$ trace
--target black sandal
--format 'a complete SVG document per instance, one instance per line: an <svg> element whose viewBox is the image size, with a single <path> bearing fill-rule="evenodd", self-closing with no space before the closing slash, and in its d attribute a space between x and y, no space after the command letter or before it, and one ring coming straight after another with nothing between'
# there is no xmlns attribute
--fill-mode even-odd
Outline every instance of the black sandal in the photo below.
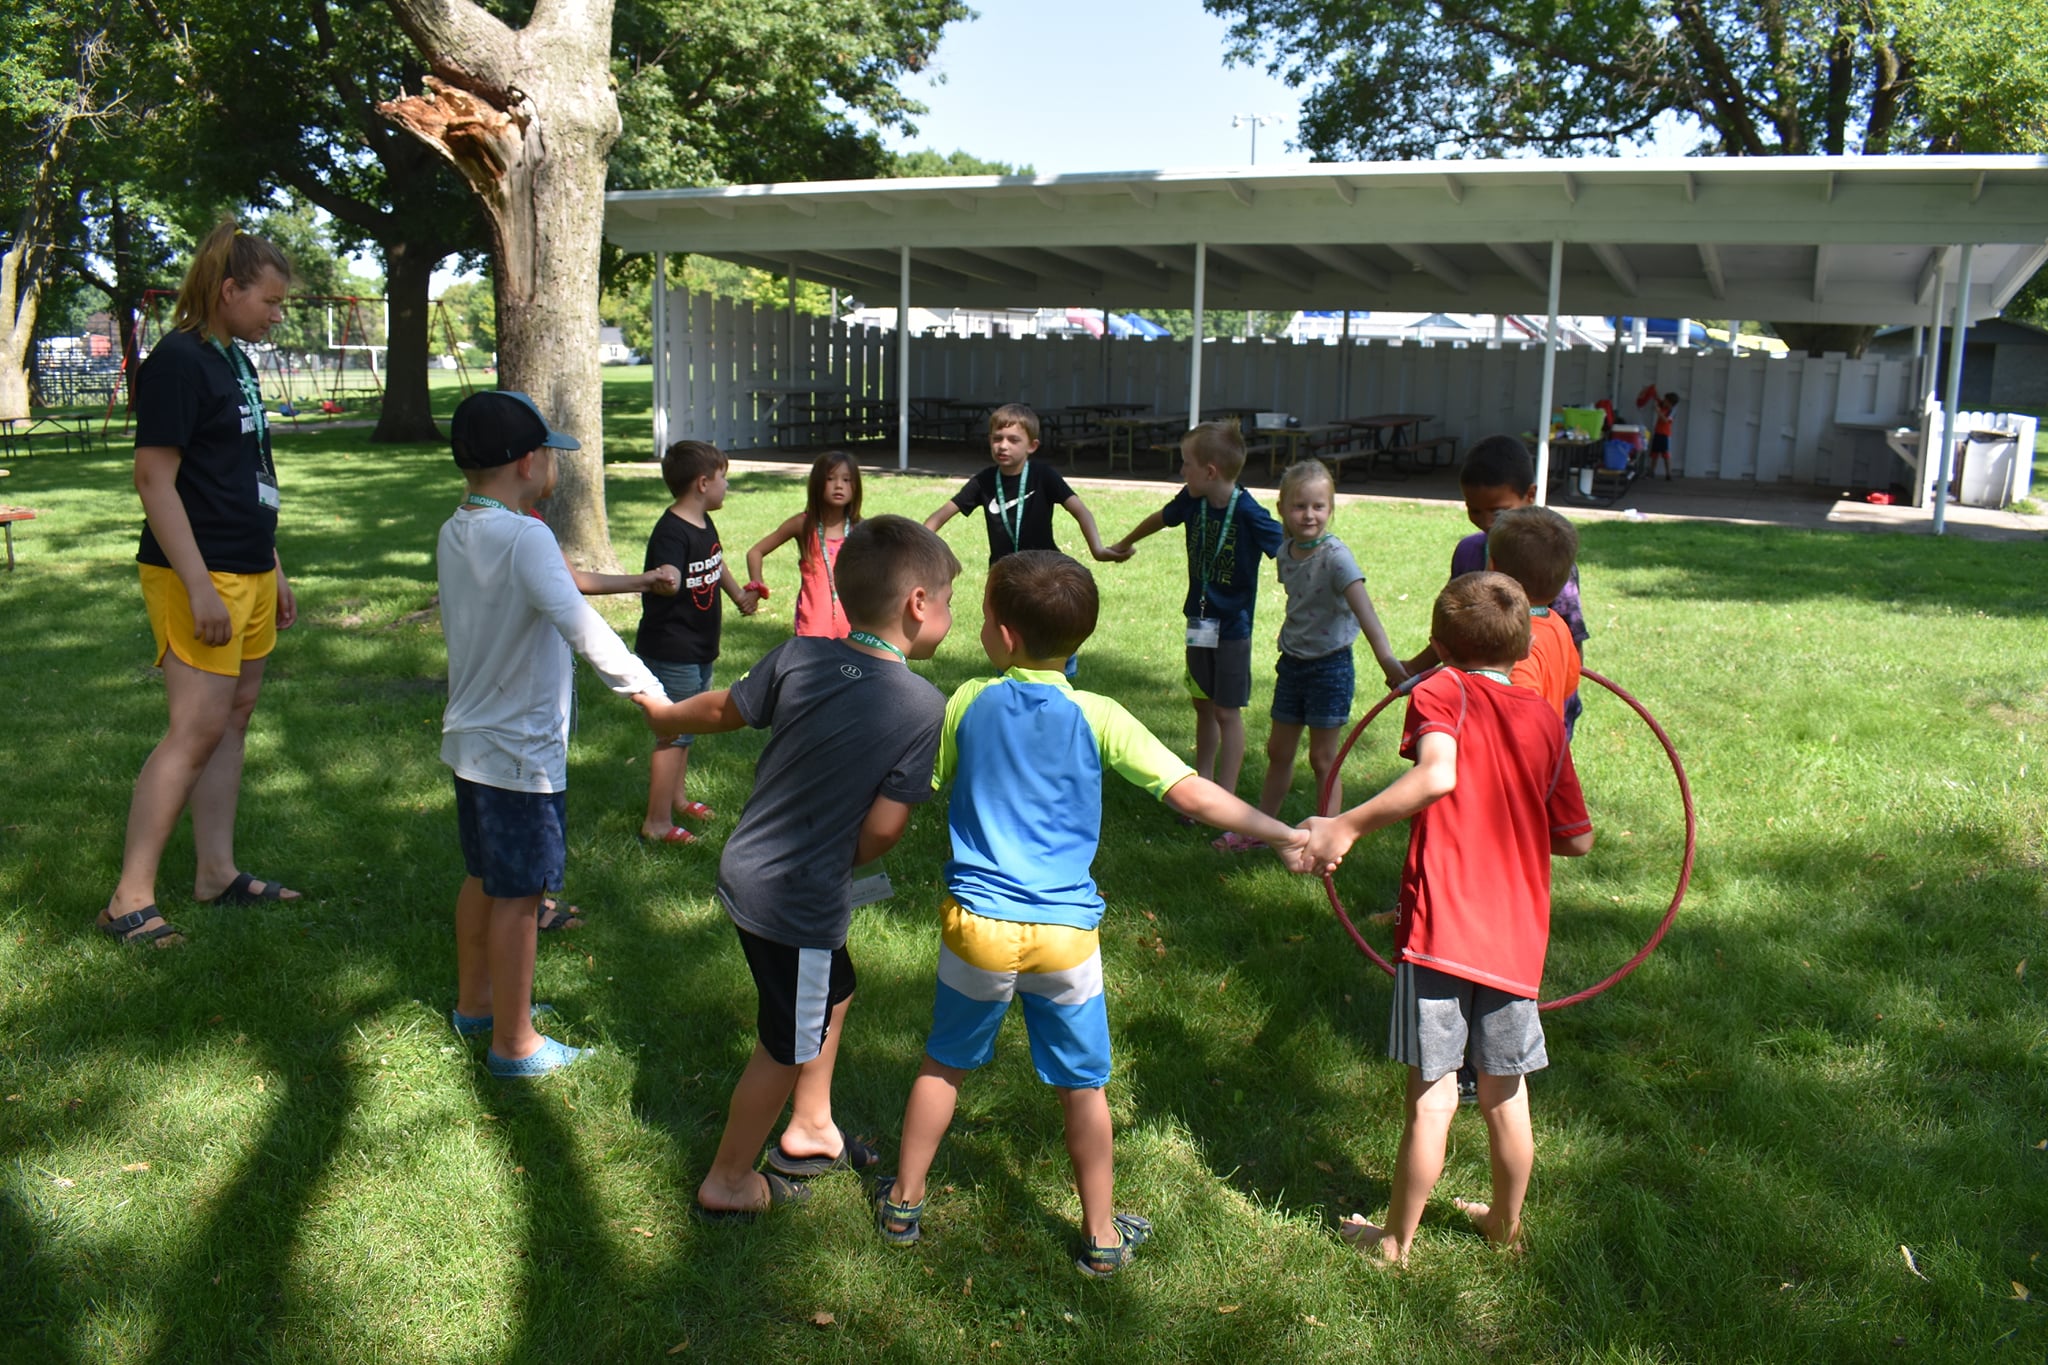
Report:
<svg viewBox="0 0 2048 1365"><path fill-rule="evenodd" d="M265 880L263 892L256 892L251 889L259 879L246 872L238 872L235 878L221 893L201 903L212 905L238 907L285 901L284 888L279 882Z"/></svg>
<svg viewBox="0 0 2048 1365"><path fill-rule="evenodd" d="M98 923L101 932L122 943L138 945L155 944L160 947L173 945L157 944L158 940L172 936L183 939L182 931L178 927L163 920L156 905L152 904L137 911ZM160 920L156 928L147 930L142 927L151 919Z"/></svg>

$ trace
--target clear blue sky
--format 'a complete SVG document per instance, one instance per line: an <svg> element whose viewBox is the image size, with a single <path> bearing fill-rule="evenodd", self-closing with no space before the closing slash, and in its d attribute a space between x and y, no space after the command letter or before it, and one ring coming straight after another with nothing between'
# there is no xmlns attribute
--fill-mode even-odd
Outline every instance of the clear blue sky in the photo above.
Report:
<svg viewBox="0 0 2048 1365"><path fill-rule="evenodd" d="M1296 136L1298 94L1257 66L1224 66L1226 24L1195 0L972 0L980 16L945 30L932 69L903 82L906 93L930 107L915 138L891 138L893 147L964 151L988 159L1031 165L1040 174L1243 165L1250 155L1250 129L1230 127L1233 113L1281 114L1285 121L1258 131L1258 161L1261 166L1306 159L1285 147Z"/></svg>

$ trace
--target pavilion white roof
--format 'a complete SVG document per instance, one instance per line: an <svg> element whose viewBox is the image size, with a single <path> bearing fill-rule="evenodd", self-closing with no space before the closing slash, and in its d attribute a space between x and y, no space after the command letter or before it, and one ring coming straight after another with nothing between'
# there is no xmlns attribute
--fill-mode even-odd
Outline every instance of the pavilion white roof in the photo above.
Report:
<svg viewBox="0 0 2048 1365"><path fill-rule="evenodd" d="M1937 280L1954 293L1961 245L1975 245L1969 317L1992 317L2048 258L2048 156L1454 161L774 184L609 193L605 236L628 252L696 252L834 286L879 303L897 298L900 249L911 249L911 302L929 306L1188 307L1198 242L1207 244L1207 306L1543 313L1551 241L1563 243L1561 312L1881 324L1921 321L1935 305Z"/></svg>

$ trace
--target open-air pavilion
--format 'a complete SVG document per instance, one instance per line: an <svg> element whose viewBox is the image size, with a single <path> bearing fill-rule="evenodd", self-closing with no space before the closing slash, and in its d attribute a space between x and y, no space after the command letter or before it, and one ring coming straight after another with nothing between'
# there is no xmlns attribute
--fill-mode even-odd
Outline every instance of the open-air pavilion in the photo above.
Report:
<svg viewBox="0 0 2048 1365"><path fill-rule="evenodd" d="M901 317L913 306L1191 307L1198 316L1184 395L1191 421L1204 410L1203 309L1409 309L1532 314L1617 314L1960 328L1994 315L2048 258L2048 157L1895 157L1442 162L755 185L610 194L605 233L621 249L656 254L699 253L899 304ZM1883 394L1836 398L1829 419L1880 434L1914 470L1916 496L1932 491L1938 530L1955 441L1957 369L1950 367L1947 404L1930 403L1936 384L1926 346L1916 346L1909 377ZM908 463L914 342L898 337L885 392L894 410L900 462ZM674 382L666 289L656 291L656 439L664 437ZM1718 421L1768 444L1773 417L1729 378ZM1540 435L1539 466L1548 472L1555 328L1541 359L1542 386L1519 420ZM1759 459L1748 467L1759 483L1800 473Z"/></svg>

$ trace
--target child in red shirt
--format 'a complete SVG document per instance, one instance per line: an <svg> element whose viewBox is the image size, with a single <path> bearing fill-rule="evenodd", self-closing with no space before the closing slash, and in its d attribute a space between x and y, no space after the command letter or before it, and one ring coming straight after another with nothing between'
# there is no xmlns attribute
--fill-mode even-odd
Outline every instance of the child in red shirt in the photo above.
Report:
<svg viewBox="0 0 2048 1365"><path fill-rule="evenodd" d="M1487 536L1487 568L1515 579L1530 602L1531 636L1529 653L1511 671L1512 684L1535 690L1563 720L1568 700L1578 691L1583 668L1569 628L1551 606L1573 571L1579 538L1570 521L1550 508L1531 506L1499 511ZM1568 745L1572 734L1567 725L1566 736Z"/></svg>
<svg viewBox="0 0 2048 1365"><path fill-rule="evenodd" d="M1309 854L1320 871L1335 867L1358 836L1404 819L1412 821L1396 934L1397 962L1388 1054L1408 1067L1405 1113L1389 1209L1384 1226L1353 1216L1339 1228L1346 1240L1391 1262L1406 1262L1426 1203L1444 1164L1449 1125L1458 1107L1455 1072L1468 1055L1478 1067L1478 1103L1487 1126L1492 1175L1491 1203L1454 1201L1492 1243L1515 1250L1534 1153L1525 1075L1548 1065L1536 1002L1547 944L1551 856L1584 856L1594 837L1560 720L1535 692L1510 685L1509 671L1529 649L1528 598L1505 574L1479 573L1455 577L1435 600L1431 643L1446 665L1412 690L1400 751L1416 766L1366 802L1334 817L1310 819Z"/></svg>

